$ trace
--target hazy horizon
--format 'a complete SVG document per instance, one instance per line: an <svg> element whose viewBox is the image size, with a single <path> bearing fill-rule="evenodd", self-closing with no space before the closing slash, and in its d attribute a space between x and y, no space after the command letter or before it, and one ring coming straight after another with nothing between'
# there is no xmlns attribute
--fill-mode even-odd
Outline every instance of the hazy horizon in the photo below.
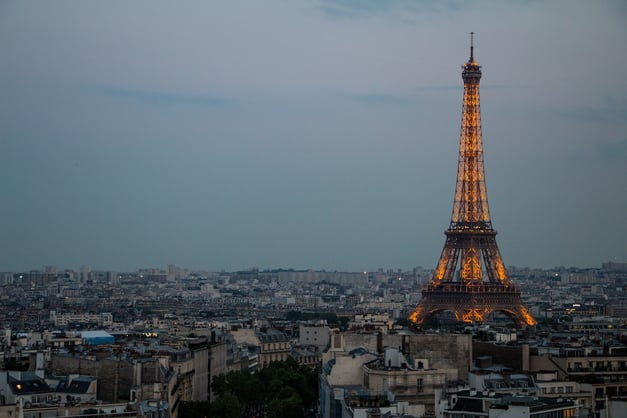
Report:
<svg viewBox="0 0 627 418"><path fill-rule="evenodd" d="M301 267L281 266L259 268L254 266L231 270L223 269L217 269L191 268L184 266L176 265L177 268L188 270L192 273L231 273L252 271L256 269L261 273L281 270L282 271L307 272L308 271L323 271L331 273L373 273L380 270L385 273L389 271L397 272L399 268L392 266L382 266L378 268L366 271L362 270L345 270ZM51 264L53 265L34 266L27 269L8 271L1 272L14 274L27 273L33 271L39 271L43 272L47 268L54 267L59 274L65 271L80 271L85 268L89 271L123 273L134 273L142 271L155 269L167 271L169 265L140 266L136 268L121 270L112 269L104 267L95 267L86 265L74 266L62 266ZM600 268L603 266L584 266L580 267L572 266L554 266L545 268L532 266L516 266L508 265L507 268L538 270L549 271L563 268L568 270L573 268L583 270ZM427 271L433 271L435 266L416 266L400 270L405 273L410 272L415 268Z"/></svg>

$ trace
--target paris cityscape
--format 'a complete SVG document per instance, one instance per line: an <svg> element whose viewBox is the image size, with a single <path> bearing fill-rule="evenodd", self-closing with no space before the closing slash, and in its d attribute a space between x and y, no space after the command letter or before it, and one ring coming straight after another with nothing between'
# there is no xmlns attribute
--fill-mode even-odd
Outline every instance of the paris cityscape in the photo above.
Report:
<svg viewBox="0 0 627 418"><path fill-rule="evenodd" d="M248 3L173 5L144 3L102 5L64 1L39 7L10 1L0 11L0 46L10 63L1 71L0 176L6 199L0 217L4 237L0 245L0 418L94 417L547 418L617 418L627 416L627 141L626 57L619 52L627 36L623 23L627 10L620 2L504 5L395 0L385 3L322 0L290 4L272 0L262 6ZM477 31L459 31L459 19L477 24ZM602 72L573 91L572 82Z"/></svg>

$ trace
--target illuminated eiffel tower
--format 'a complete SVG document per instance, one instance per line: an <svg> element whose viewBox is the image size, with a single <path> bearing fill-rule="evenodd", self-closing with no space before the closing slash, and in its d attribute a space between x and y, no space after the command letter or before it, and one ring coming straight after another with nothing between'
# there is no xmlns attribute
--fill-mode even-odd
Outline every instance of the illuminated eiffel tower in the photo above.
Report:
<svg viewBox="0 0 627 418"><path fill-rule="evenodd" d="M458 321L474 323L484 321L491 312L500 311L513 318L520 327L537 323L520 300L520 288L513 284L503 263L495 238L497 232L492 227L488 204L484 170L479 91L481 67L474 59L473 34L471 32L470 60L462 66L464 89L458 168L454 202L450 226L445 233L446 241L436 269L430 283L423 288L421 300L409 319L418 325L439 311L452 311Z"/></svg>

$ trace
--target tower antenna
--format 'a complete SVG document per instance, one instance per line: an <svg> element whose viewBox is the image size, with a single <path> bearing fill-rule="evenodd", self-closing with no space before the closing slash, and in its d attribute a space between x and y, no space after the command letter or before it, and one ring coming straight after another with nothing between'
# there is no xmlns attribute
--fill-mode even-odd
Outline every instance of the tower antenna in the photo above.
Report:
<svg viewBox="0 0 627 418"><path fill-rule="evenodd" d="M470 60L471 62L474 61L474 49L473 42L474 32L470 32L471 37L470 54Z"/></svg>

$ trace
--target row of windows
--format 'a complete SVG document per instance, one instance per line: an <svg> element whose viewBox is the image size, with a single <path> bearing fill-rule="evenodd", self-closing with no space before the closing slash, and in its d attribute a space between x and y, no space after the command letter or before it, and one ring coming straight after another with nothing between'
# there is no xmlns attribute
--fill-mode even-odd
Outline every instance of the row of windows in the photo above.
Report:
<svg viewBox="0 0 627 418"><path fill-rule="evenodd" d="M266 355L263 362L265 368L270 362L277 361L284 361L288 358L286 354L276 354L274 355Z"/></svg>
<svg viewBox="0 0 627 418"><path fill-rule="evenodd" d="M542 388L542 394L546 394L548 393L553 394L558 393L556 394L569 393L573 393L574 389L574 387L570 385L566 385L568 386L561 386L557 387L553 386L549 388L545 387Z"/></svg>
<svg viewBox="0 0 627 418"><path fill-rule="evenodd" d="M565 409L560 411L542 412L538 414L532 414L530 418L572 418L576 417L577 409L573 408ZM477 415L463 414L451 414L451 418L477 418Z"/></svg>
<svg viewBox="0 0 627 418"><path fill-rule="evenodd" d="M288 343L269 343L267 344L263 344L263 346L264 350L268 350L285 349L289 348L289 347Z"/></svg>
<svg viewBox="0 0 627 418"><path fill-rule="evenodd" d="M541 413L531 415L531 418L572 418L576 417L576 408L571 408L567 409L561 410ZM457 413L449 415L453 418L477 418L477 415L472 414Z"/></svg>
<svg viewBox="0 0 627 418"><path fill-rule="evenodd" d="M576 408L571 408L563 410L553 411L542 413L532 415L532 418L574 418L576 415Z"/></svg>

